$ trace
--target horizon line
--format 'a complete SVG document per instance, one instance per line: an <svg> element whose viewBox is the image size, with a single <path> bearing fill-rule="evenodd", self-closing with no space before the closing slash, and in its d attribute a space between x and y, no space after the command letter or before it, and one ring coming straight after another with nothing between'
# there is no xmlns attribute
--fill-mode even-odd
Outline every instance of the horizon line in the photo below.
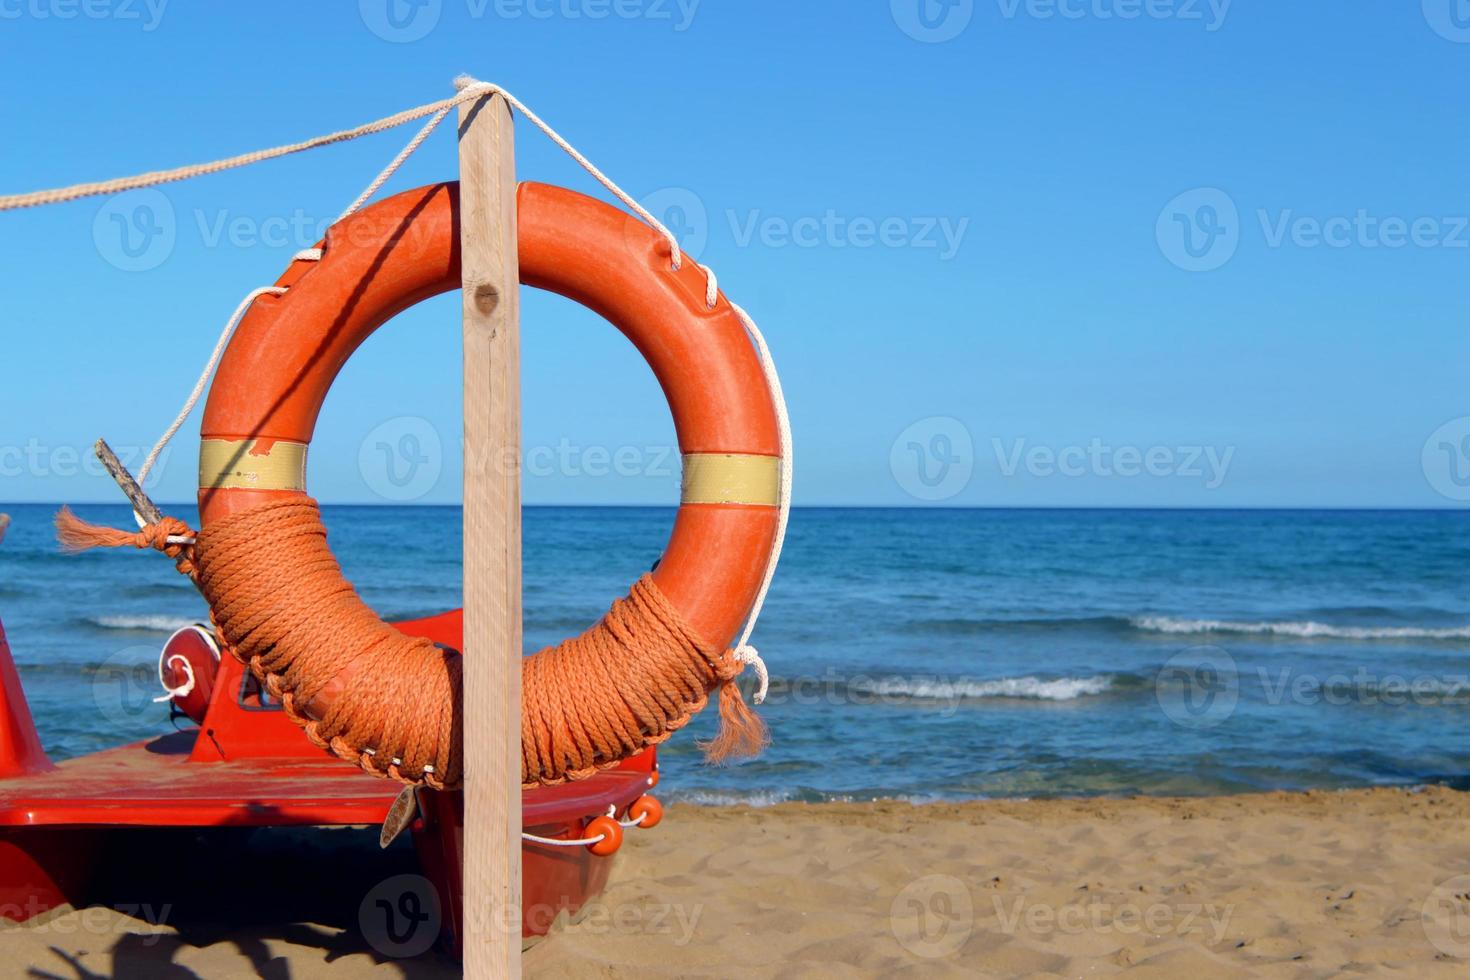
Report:
<svg viewBox="0 0 1470 980"><path fill-rule="evenodd" d="M1105 504L979 505L819 503L792 504L791 510L869 510L927 512L954 512L987 511L1004 512L1027 511L1043 512L1050 511L1146 512L1163 511L1192 512L1339 512L1470 513L1470 504L1446 504L1441 506L1352 504L1348 505L1316 505L1282 504L1203 506L1199 505L1125 505ZM523 503L521 509L677 509L679 503L583 503L552 502L548 503ZM462 502L397 502L317 501L324 507L341 507L399 509L462 509ZM6 507L129 506L126 501L2 501L0 511ZM197 506L196 502L163 501L157 503L160 508L192 508Z"/></svg>

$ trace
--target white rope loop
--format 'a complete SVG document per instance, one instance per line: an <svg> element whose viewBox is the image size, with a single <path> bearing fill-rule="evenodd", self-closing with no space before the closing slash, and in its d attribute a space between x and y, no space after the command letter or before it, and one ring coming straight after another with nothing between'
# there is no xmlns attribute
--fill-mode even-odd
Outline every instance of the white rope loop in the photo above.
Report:
<svg viewBox="0 0 1470 980"><path fill-rule="evenodd" d="M152 699L153 703L163 703L171 700L176 697L188 696L194 689L196 684L196 680L193 668L187 658L180 654L175 654L168 657L165 662L165 666L171 666L177 663L182 666L186 676L184 683L176 687L171 688L164 684L165 693Z"/></svg>
<svg viewBox="0 0 1470 980"><path fill-rule="evenodd" d="M550 838L523 832L522 836L523 840L554 847L571 847L586 846L598 843L605 839L606 835L600 834L590 838L572 839ZM641 826L648 816L646 812L634 820L617 820L618 824L625 829ZM616 818L616 806L609 806L605 816Z"/></svg>

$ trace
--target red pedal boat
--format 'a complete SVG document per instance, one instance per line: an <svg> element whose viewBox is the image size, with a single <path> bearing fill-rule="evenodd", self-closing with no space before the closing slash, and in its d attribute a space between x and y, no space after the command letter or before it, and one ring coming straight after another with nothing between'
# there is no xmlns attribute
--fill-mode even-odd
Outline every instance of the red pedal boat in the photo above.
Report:
<svg viewBox="0 0 1470 980"><path fill-rule="evenodd" d="M43 751L3 629L0 625L0 915L22 922L61 906L86 904L90 874L101 849L119 840L111 831L130 828L378 825L384 822L401 786L367 774L313 748L235 659L222 657L198 726L53 765ZM571 841L588 837L587 824L610 813L621 815L657 781L653 748L590 779L523 792L523 825L528 834ZM605 887L613 860L584 846L553 846L527 841L523 849L523 937L543 935L560 913L574 914ZM447 942L452 950L462 917L460 877L462 834L462 795L423 790L410 828L423 869L438 895ZM404 632L459 649L461 627L459 612L399 625Z"/></svg>

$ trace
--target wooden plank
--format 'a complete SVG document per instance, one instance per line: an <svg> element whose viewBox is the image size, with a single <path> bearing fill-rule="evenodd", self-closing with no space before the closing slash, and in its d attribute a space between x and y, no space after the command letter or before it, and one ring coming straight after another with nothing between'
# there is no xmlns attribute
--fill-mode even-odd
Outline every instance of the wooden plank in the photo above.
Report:
<svg viewBox="0 0 1470 980"><path fill-rule="evenodd" d="M150 523L156 523L162 520L163 516L160 510L125 467L105 440L99 439L94 445L94 453L128 498L137 514Z"/></svg>
<svg viewBox="0 0 1470 980"><path fill-rule="evenodd" d="M474 979L520 977L521 852L520 717L522 634L521 607L519 297L513 123L510 107L500 96L460 105L459 149L464 358L464 677L462 710L465 766L464 885L464 976Z"/></svg>

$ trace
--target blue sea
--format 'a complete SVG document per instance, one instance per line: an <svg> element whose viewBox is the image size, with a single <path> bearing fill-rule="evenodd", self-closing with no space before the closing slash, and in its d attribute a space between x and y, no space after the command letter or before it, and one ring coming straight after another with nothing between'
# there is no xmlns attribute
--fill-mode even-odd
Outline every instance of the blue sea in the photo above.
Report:
<svg viewBox="0 0 1470 980"><path fill-rule="evenodd" d="M774 677L764 708L774 744L756 761L720 768L704 766L694 740L714 732L713 709L675 737L663 752L663 797L709 803L897 799L917 800L1121 794L1210 794L1285 789L1470 782L1470 512L1411 512L797 509L786 552L757 640ZM52 506L18 505L0 555L0 610L46 749L58 760L172 729L153 674L157 648L173 629L203 616L202 602L167 560L153 553L59 554L51 532ZM525 630L528 652L583 629L658 558L674 514L667 508L528 508L524 514ZM417 617L459 605L460 517L455 508L327 507L332 544L366 600L386 618ZM125 507L81 507L83 517L127 527Z"/></svg>

